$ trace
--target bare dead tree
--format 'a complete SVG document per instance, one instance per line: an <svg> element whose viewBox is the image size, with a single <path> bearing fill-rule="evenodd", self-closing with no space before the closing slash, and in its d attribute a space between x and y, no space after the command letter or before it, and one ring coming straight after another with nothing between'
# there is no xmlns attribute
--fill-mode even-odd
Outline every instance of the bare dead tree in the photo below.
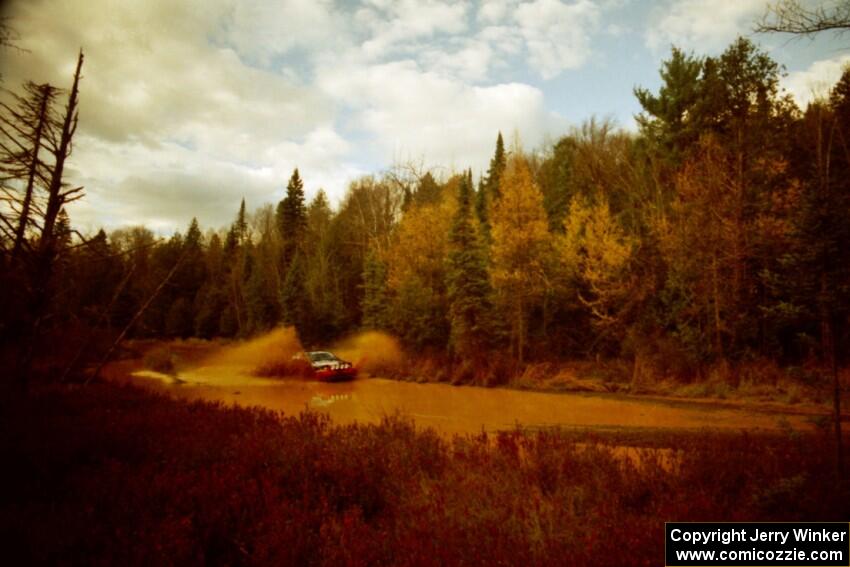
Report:
<svg viewBox="0 0 850 567"><path fill-rule="evenodd" d="M839 0L810 8L805 6L798 0L779 0L768 5L764 14L753 29L758 33L784 33L802 36L809 36L826 31L831 31L839 34L843 34L850 30L850 0Z"/></svg>
<svg viewBox="0 0 850 567"><path fill-rule="evenodd" d="M417 160L411 158L405 161L395 159L392 166L383 174L383 178L389 183L395 186L403 195L405 205L409 202L417 186L428 171L424 163L424 157Z"/></svg>
<svg viewBox="0 0 850 567"><path fill-rule="evenodd" d="M0 18L0 46L13 46L16 39L18 39L18 35L9 23L10 17L5 16Z"/></svg>
<svg viewBox="0 0 850 567"><path fill-rule="evenodd" d="M78 60L61 130L58 139L51 140L51 149L54 159L48 191L48 196L39 248L39 255L43 257L50 255L54 252L56 237L54 230L57 218L61 209L69 203L82 197L82 187L72 188L67 188L63 180L65 162L72 152L72 140L78 124L79 83L83 61L83 54L80 50Z"/></svg>
<svg viewBox="0 0 850 567"><path fill-rule="evenodd" d="M38 208L36 201L36 188L45 187L49 176L50 163L41 158L41 154L48 138L52 136L57 125L51 110L59 90L51 85L28 82L24 85L25 95L10 93L10 103L0 101L0 196L6 208L0 215L0 234L4 243L11 241L10 265L14 265L20 257L24 247L28 244L25 237L33 225Z"/></svg>
<svg viewBox="0 0 850 567"><path fill-rule="evenodd" d="M45 120L39 139L39 149L42 141L52 160L42 173L38 163L38 151L31 160L35 162L33 180L38 177L44 188L42 202L32 199L28 202L29 211L23 221L25 228L29 223L35 228L32 246L27 245L26 261L15 271L4 270L4 280L16 281L15 300L22 305L16 307L19 314L17 340L19 346L14 374L19 386L25 389L30 379L32 363L37 350L44 347L41 343L45 322L52 317L51 306L55 296L57 256L62 246L67 244L69 233L67 222L62 220L62 211L66 205L82 196L82 187L68 187L63 178L65 164L72 151L72 141L78 122L79 83L83 59L82 50L79 55L72 85L63 117L55 116ZM52 108L45 111L51 115Z"/></svg>

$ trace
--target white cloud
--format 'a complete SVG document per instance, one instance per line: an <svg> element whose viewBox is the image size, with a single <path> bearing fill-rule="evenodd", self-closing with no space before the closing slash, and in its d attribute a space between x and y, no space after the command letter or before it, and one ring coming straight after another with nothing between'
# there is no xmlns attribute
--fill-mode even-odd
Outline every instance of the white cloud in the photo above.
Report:
<svg viewBox="0 0 850 567"><path fill-rule="evenodd" d="M833 58L814 62L805 70L791 72L780 81L783 88L790 93L801 108L805 108L808 104L817 98L827 97L834 86L840 78L844 70L850 63L850 55L841 55Z"/></svg>
<svg viewBox="0 0 850 567"><path fill-rule="evenodd" d="M567 69L574 69L582 66L590 55L590 36L598 26L600 13L598 7L589 0L579 0L571 4L556 0L536 0L517 7L514 16L526 43L529 63L539 72L544 79L550 79Z"/></svg>
<svg viewBox="0 0 850 567"><path fill-rule="evenodd" d="M232 48L209 40L229 16L230 0L190 5L153 0L112 9L106 0L72 5L56 0L16 5L13 14L26 51L6 57L2 69L7 86L29 79L68 86L78 48L83 45L86 55L81 86L80 127L70 165L70 182L87 186L87 196L73 207L74 221L88 226L100 219L104 224L147 223L164 229L183 226L192 215L214 226L228 219L244 194L255 206L275 198L296 165L301 168L309 192L322 185L338 199L355 167L350 164L351 146L335 131L336 103L314 87L297 83L291 76L247 65ZM282 42L266 53L287 48ZM251 43L241 43L239 49L252 50Z"/></svg>
<svg viewBox="0 0 850 567"><path fill-rule="evenodd" d="M428 69L441 74L474 82L483 81L488 77L491 66L494 60L493 50L488 42L473 38L452 42L451 46L445 49L423 47L419 52L419 58Z"/></svg>
<svg viewBox="0 0 850 567"><path fill-rule="evenodd" d="M483 24L496 24L502 22L505 18L510 10L515 8L516 0L482 0L479 5L477 16L477 20Z"/></svg>
<svg viewBox="0 0 850 567"><path fill-rule="evenodd" d="M512 0L485 0L479 3L473 19L480 28L477 33L470 33L468 2L458 2L402 0L394 3L363 7L355 11L354 20L366 35L360 46L360 54L373 61L387 61L411 58L433 70L478 81L487 79L492 68L504 65L503 57L525 53L528 64L545 79L551 79L565 70L581 67L587 60L591 52L590 38L599 28L600 9L593 0L534 0L527 2Z"/></svg>
<svg viewBox="0 0 850 567"><path fill-rule="evenodd" d="M724 47L738 35L750 33L753 21L764 12L766 0L669 0L650 11L650 21L644 36L646 44L652 51L666 50L671 45L701 51L708 51Z"/></svg>
<svg viewBox="0 0 850 567"><path fill-rule="evenodd" d="M343 158L349 147L334 131L320 128L309 134L303 144L283 142L269 149L266 165L259 166L219 159L168 141L153 147L136 142L117 144L89 136L80 136L75 146L73 175L76 183L86 186L87 197L71 205L71 214L75 224L90 232L101 226L112 228L128 225L145 224L164 234L183 228L193 216L206 226L219 227L230 223L243 196L250 209L282 198L286 181L294 168L298 167L305 181L308 198L320 188L342 188L352 177L364 173L346 164Z"/></svg>
<svg viewBox="0 0 850 567"><path fill-rule="evenodd" d="M364 9L359 11L359 20L369 26L370 37L361 45L364 54L373 58L386 58L398 45L424 38L429 38L439 33L456 34L463 32L467 29L467 3L433 0L398 0L400 1L377 5L378 10Z"/></svg>
<svg viewBox="0 0 850 567"><path fill-rule="evenodd" d="M294 48L312 49L316 45L334 44L345 25L342 15L335 12L332 0L280 0L273 2L261 0L235 0L227 11L222 38L236 49L243 56L266 65L273 56L285 53Z"/></svg>
<svg viewBox="0 0 850 567"><path fill-rule="evenodd" d="M500 52L509 55L518 55L522 50L524 45L520 30L517 26L506 26L489 26L482 29L478 32L477 37L483 41L487 41L494 51Z"/></svg>
<svg viewBox="0 0 850 567"><path fill-rule="evenodd" d="M523 140L532 146L539 144L547 134L561 131L563 120L545 110L543 92L526 84L511 83L488 86L472 86L433 72L423 71L414 60L374 64L358 64L349 61L343 67L329 67L319 72L319 84L329 93L341 93L347 103L357 108L354 120L356 125L370 134L386 164L396 156L424 157L425 163L451 167L485 169L493 148L497 130L507 134L518 131Z"/></svg>
<svg viewBox="0 0 850 567"><path fill-rule="evenodd" d="M546 80L586 64L592 54L591 39L606 32L600 18L620 0L484 0L480 2L444 0L365 0L354 6L328 0L148 0L144 2L19 0L9 9L28 52L3 55L3 76L9 86L28 78L68 86L78 47L86 49L80 127L69 181L87 186L88 196L73 207L74 221L91 228L144 222L163 231L184 227L192 216L213 227L230 221L243 195L250 208L279 198L293 167L299 166L309 195L322 186L337 200L351 179L369 169L389 165L397 156L425 157L431 165L486 168L498 129L508 137L516 130L529 148L565 130L564 120L547 110L543 90L510 78L527 66Z"/></svg>

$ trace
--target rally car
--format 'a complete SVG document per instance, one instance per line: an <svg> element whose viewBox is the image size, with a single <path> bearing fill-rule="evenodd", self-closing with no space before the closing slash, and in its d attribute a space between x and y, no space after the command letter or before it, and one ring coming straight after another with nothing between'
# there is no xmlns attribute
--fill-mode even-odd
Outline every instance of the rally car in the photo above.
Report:
<svg viewBox="0 0 850 567"><path fill-rule="evenodd" d="M351 380L355 378L357 374L357 370L352 363L342 360L332 353L327 351L314 351L305 353L315 376L318 380L328 382Z"/></svg>

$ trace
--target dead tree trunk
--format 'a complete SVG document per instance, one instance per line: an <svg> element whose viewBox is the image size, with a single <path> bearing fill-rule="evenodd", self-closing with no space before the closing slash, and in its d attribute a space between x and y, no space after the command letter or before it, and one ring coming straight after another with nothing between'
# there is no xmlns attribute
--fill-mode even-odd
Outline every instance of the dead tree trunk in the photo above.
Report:
<svg viewBox="0 0 850 567"><path fill-rule="evenodd" d="M54 271L57 249L56 221L63 206L81 196L82 188L64 189L63 176L65 163L72 150L71 143L78 123L78 106L79 82L84 55L80 51L73 82L68 101L59 139L51 140L54 163L49 176L48 199L44 212L40 240L34 254L33 270L29 273L30 285L28 306L29 312L22 334L23 350L19 353L16 371L19 386L26 390L30 377L32 362L37 347L42 347L39 342L44 320L49 317L48 309L51 301Z"/></svg>
<svg viewBox="0 0 850 567"><path fill-rule="evenodd" d="M78 124L78 94L79 82L83 58L83 54L80 50L72 88L70 93L62 126L60 138L54 150L55 162L50 180L48 200L45 212L42 233L39 248L39 256L43 257L52 255L55 243L54 229L59 212L68 201L72 194L80 191L82 189L74 189L63 191L63 176L65 163L71 152L71 143Z"/></svg>
<svg viewBox="0 0 850 567"><path fill-rule="evenodd" d="M39 167L39 155L46 126L49 119L49 105L54 93L53 87L45 84L38 87L40 94L37 122L33 137L31 153L29 160L27 176L27 182L21 206L21 210L11 256L12 264L16 263L20 255L28 225L30 221L30 213L35 185Z"/></svg>

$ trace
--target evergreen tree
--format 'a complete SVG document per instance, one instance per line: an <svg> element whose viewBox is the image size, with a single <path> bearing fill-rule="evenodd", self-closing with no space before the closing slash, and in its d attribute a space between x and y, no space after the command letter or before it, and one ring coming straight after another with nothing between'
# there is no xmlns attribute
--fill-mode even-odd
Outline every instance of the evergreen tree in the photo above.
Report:
<svg viewBox="0 0 850 567"><path fill-rule="evenodd" d="M489 239L490 233L489 210L501 195L501 179L505 169L507 161L502 134L499 132L497 138L495 152L490 164L486 178L482 186L479 187L476 203L476 212L486 238Z"/></svg>
<svg viewBox="0 0 850 567"><path fill-rule="evenodd" d="M386 329L388 325L388 311L387 270L385 262L381 259L374 248L370 248L364 260L363 277L363 286L364 290L362 306L362 326L366 329Z"/></svg>
<svg viewBox="0 0 850 567"><path fill-rule="evenodd" d="M179 289L179 294L192 304L198 292L206 279L206 264L203 246L203 238L196 218L193 218L183 240L182 261L177 273L172 278L173 285Z"/></svg>
<svg viewBox="0 0 850 567"><path fill-rule="evenodd" d="M194 307L195 316L194 323L195 336L208 339L216 336L220 333L219 325L222 312L227 304L227 291L224 279L224 252L221 239L218 234L212 234L206 248L205 259L205 270L206 276L203 284L196 297Z"/></svg>
<svg viewBox="0 0 850 567"><path fill-rule="evenodd" d="M562 138L552 147L551 151L542 162L537 173L537 180L544 198L544 206L546 210L551 232L561 232L563 228L563 222L567 214L570 202L577 188L578 180L574 178L574 164L580 143L575 136L570 135Z"/></svg>
<svg viewBox="0 0 850 567"><path fill-rule="evenodd" d="M451 344L456 354L463 358L480 357L490 343L490 299L491 291L483 244L473 222L471 172L460 181L458 188L458 205L449 236L449 249L446 275L449 304L449 318L451 326Z"/></svg>
<svg viewBox="0 0 850 567"><path fill-rule="evenodd" d="M296 167L288 183L285 197L278 205L276 217L283 244L283 266L287 270L297 251L303 244L307 225L305 198L303 183Z"/></svg>
<svg viewBox="0 0 850 567"><path fill-rule="evenodd" d="M193 331L193 322L192 305L185 297L178 297L170 306L166 314L164 325L165 325L164 332L166 336L173 338L185 338L191 336Z"/></svg>
<svg viewBox="0 0 850 567"><path fill-rule="evenodd" d="M304 332L309 324L309 312L304 285L305 279L305 260L303 252L297 249L288 269L281 292L281 301L284 324L295 327L296 331L303 342L309 344Z"/></svg>
<svg viewBox="0 0 850 567"><path fill-rule="evenodd" d="M497 201L501 195L501 180L506 167L507 161L503 138L501 132L499 132L497 138L494 156L491 160L486 182L487 194L491 202Z"/></svg>
<svg viewBox="0 0 850 567"><path fill-rule="evenodd" d="M307 254L305 289L310 308L311 315L308 326L304 332L312 340L326 343L335 338L343 325L343 315L344 311L340 294L338 251L333 226L334 215L324 191L319 190L307 209L307 235L305 243Z"/></svg>
<svg viewBox="0 0 850 567"><path fill-rule="evenodd" d="M798 127L798 146L794 152L792 164L803 180L803 193L800 205L794 211L793 222L796 245L787 249L783 259L787 270L778 281L787 291L787 300L778 304L795 319L797 332L802 328L819 338L821 363L831 377L833 394L833 412L839 474L843 474L843 445L841 429L841 387L838 370L847 360L850 313L850 226L847 219L850 208L850 112L850 69L846 69L828 100L818 101L809 106Z"/></svg>
<svg viewBox="0 0 850 567"><path fill-rule="evenodd" d="M243 245L248 235L248 230L246 214L245 200L243 196L236 219L231 228L232 239L236 245Z"/></svg>
<svg viewBox="0 0 850 567"><path fill-rule="evenodd" d="M477 190L475 193L475 211L476 217L483 234L481 235L485 238L489 238L489 219L485 181L482 175L479 179Z"/></svg>
<svg viewBox="0 0 850 567"><path fill-rule="evenodd" d="M248 231L245 208L244 197L235 221L227 232L223 254L223 278L228 308L222 312L220 323L221 332L223 336L230 336L241 335L247 332L247 325L244 291L245 271L247 257L245 252L246 244L251 241L246 237Z"/></svg>
<svg viewBox="0 0 850 567"><path fill-rule="evenodd" d="M658 95L654 95L644 88L635 88L634 93L643 109L642 113L636 116L641 132L671 164L677 164L682 160L683 154L698 138L699 132L693 119L694 109L701 95L701 77L703 62L698 58L688 54L673 46L670 59L663 62L660 72L662 83Z"/></svg>
<svg viewBox="0 0 850 567"><path fill-rule="evenodd" d="M247 265L245 277L245 300L247 325L250 334L269 330L280 321L280 303L275 292L275 287L269 280L269 266L262 261L260 247L252 247L249 251L247 257Z"/></svg>
<svg viewBox="0 0 850 567"><path fill-rule="evenodd" d="M219 327L222 312L227 306L226 292L223 287L209 278L199 292L194 305L194 335L201 338L210 339L218 335L227 336Z"/></svg>
<svg viewBox="0 0 850 567"><path fill-rule="evenodd" d="M430 172L426 172L419 182L413 197L413 202L418 205L437 203L441 197L441 189Z"/></svg>

